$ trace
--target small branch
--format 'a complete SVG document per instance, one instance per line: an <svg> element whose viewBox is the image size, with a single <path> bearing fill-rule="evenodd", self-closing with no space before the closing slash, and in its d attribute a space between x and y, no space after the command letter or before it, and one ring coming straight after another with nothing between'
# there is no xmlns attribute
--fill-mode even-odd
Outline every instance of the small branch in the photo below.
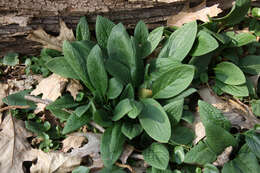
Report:
<svg viewBox="0 0 260 173"><path fill-rule="evenodd" d="M11 109L26 109L31 107L29 105L23 106L15 105L11 105L13 106L7 106L3 108L0 109L0 113L1 112Z"/></svg>
<svg viewBox="0 0 260 173"><path fill-rule="evenodd" d="M41 99L34 96L28 95L24 96L24 98L26 98L24 99L38 103L41 103L47 105L51 103L52 101L44 99Z"/></svg>
<svg viewBox="0 0 260 173"><path fill-rule="evenodd" d="M136 159L140 160L144 160L144 159L143 155L139 154L133 154L131 155L130 156L130 157Z"/></svg>
<svg viewBox="0 0 260 173"><path fill-rule="evenodd" d="M99 125L97 124L93 121L91 121L90 124L91 125L95 128L99 130L100 132L104 133L105 131L105 129Z"/></svg>
<svg viewBox="0 0 260 173"><path fill-rule="evenodd" d="M122 168L127 168L131 173L135 173L135 172L131 166L126 164L123 164L116 162L115 165Z"/></svg>

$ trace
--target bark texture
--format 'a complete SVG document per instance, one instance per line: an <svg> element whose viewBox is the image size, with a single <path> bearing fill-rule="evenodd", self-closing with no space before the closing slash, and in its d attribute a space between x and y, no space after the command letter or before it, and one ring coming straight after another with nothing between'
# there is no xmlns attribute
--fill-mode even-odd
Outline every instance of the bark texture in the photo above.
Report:
<svg viewBox="0 0 260 173"><path fill-rule="evenodd" d="M4 55L8 52L15 52L28 55L34 55L39 52L41 45L38 43L24 39L31 31L40 27L44 29L47 33L58 34L59 28L59 21L60 19L64 20L68 27L75 29L78 22L81 16L86 16L91 28L95 27L94 26L96 15L101 15L110 19L115 22L122 22L128 28L133 28L139 20L143 20L147 24L150 29L160 25L165 25L168 18L169 17L181 11L187 0L0 0L0 57ZM226 0L210 0L207 2L211 5ZM189 0L194 3L203 1L201 0Z"/></svg>

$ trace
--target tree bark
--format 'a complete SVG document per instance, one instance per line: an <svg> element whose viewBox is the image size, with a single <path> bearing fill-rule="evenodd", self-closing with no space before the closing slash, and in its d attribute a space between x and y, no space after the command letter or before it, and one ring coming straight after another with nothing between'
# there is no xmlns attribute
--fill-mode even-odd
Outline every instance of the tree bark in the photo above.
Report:
<svg viewBox="0 0 260 173"><path fill-rule="evenodd" d="M86 16L90 26L90 28L94 28L95 19L98 14L108 18L116 23L121 22L129 29L133 28L139 20L143 20L148 26L151 29L161 25L166 25L167 18L181 11L187 0L0 0L0 57L4 55L8 52L15 52L27 55L34 55L38 53L41 48L40 44L32 41L26 40L26 36L32 31L40 27L44 29L47 33L57 35L59 31L59 21L60 19L64 20L68 27L75 30L77 24L81 16ZM227 1L225 0L209 0L209 4L216 3L220 1ZM201 0L189 0L194 3L203 1Z"/></svg>

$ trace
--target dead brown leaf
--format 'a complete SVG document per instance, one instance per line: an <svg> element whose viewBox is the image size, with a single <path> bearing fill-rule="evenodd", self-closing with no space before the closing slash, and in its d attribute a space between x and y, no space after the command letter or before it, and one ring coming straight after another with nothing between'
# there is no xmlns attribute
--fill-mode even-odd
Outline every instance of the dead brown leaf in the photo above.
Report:
<svg viewBox="0 0 260 173"><path fill-rule="evenodd" d="M206 133L205 128L202 123L200 119L200 117L198 113L195 114L195 119L193 124L192 124L194 132L195 132L195 139L193 141L194 146L196 144L206 136Z"/></svg>
<svg viewBox="0 0 260 173"><path fill-rule="evenodd" d="M0 83L0 109L4 104L2 101L3 98L7 96L8 92L8 88L9 88L8 84Z"/></svg>
<svg viewBox="0 0 260 173"><path fill-rule="evenodd" d="M22 167L23 160L24 161L28 160L32 160L35 158L27 153L31 148L29 144L25 138L29 137L33 135L29 132L25 130L23 121L12 119L11 115L9 114L3 121L3 122L0 127L1 131L0 132L0 142L0 168L1 172L6 173L10 172L11 173L24 173Z"/></svg>
<svg viewBox="0 0 260 173"><path fill-rule="evenodd" d="M77 133L72 133L68 135L67 134L66 140L65 138L62 142L63 146L62 144L62 150L63 152L67 152L71 149L80 148L85 141L86 143L86 139L87 140L85 136L80 135Z"/></svg>
<svg viewBox="0 0 260 173"><path fill-rule="evenodd" d="M83 87L78 80L77 80L71 79L73 80L70 80L69 84L67 86L66 90L69 91L74 99L75 100L77 95L80 90L83 90Z"/></svg>
<svg viewBox="0 0 260 173"><path fill-rule="evenodd" d="M68 79L62 77L56 74L52 74L52 75L42 80L37 86L31 93L31 95L38 96L36 95L43 94L41 99L47 100L54 101L60 96L66 85L68 81ZM39 103L37 105L37 110L36 108L35 113L39 113L39 112L43 111L46 106L45 104Z"/></svg>
<svg viewBox="0 0 260 173"><path fill-rule="evenodd" d="M232 152L233 148L234 147L230 146L226 148L217 158L217 160L213 163L216 167L217 166L223 167L225 163L227 163L229 161L229 157Z"/></svg>
<svg viewBox="0 0 260 173"><path fill-rule="evenodd" d="M206 7L206 1L202 1L204 2L193 8L189 8L188 3L187 5L183 10L176 15L171 16L168 20L167 23L168 26L181 26L186 23L196 20L200 20L204 22L208 22L209 20L208 16L209 17L214 17L223 11L219 8L218 9L218 4L216 4L210 7Z"/></svg>
<svg viewBox="0 0 260 173"><path fill-rule="evenodd" d="M75 39L72 29L70 29L66 26L65 22L61 21L60 22L60 35L57 37L52 36L48 34L41 28L38 29L33 31L32 33L27 36L27 39L30 40L38 42L43 44L45 49L46 48L55 49L55 50L62 51L62 47L63 41L67 40L68 41L74 41Z"/></svg>

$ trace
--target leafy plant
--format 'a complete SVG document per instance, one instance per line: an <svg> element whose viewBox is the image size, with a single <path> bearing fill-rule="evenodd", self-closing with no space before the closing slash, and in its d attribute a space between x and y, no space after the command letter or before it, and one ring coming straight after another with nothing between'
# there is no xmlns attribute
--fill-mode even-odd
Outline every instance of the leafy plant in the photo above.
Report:
<svg viewBox="0 0 260 173"><path fill-rule="evenodd" d="M49 53L42 66L52 72L67 78L79 80L85 87L80 99L74 101L70 95L64 95L46 107L55 116L65 125L62 131L62 135L68 134L94 122L106 129L102 135L100 148L102 160L106 167L100 172L125 172L115 166L124 149L124 144L131 144L137 149L142 151L143 159L152 167L147 169L147 172L157 173L162 172L219 172L218 168L212 164L227 147L232 146L234 158L225 164L222 172L259 172L259 150L259 135L254 131L232 134L230 121L217 109L211 105L201 100L198 101L199 114L206 133L205 138L195 145L192 144L195 134L189 126L195 121L190 109L195 107L191 95L206 84L214 89L214 92L220 95L228 94L234 97L250 100L255 114L259 116L258 106L259 102L258 94L249 79L252 75L258 75L260 71L259 43L257 41L258 31L254 28L254 32L248 33L231 32L230 28L240 23L250 25L259 22L256 8L252 10L253 17L245 17L250 7L250 0L237 0L230 13L221 18L215 18L206 23L201 23L197 21L190 22L179 28L158 27L150 32L144 22L140 21L136 26L133 35L129 35L122 23L116 24L101 16L97 16L95 29L96 41L91 40L89 27L85 17L81 18L76 31L76 42L63 41L62 52ZM26 122L27 128L40 136L45 137L45 144L52 141L45 136L51 128L46 124L36 124L31 120ZM31 104L22 99L17 103L12 100L18 95L11 95L4 100L7 105L20 104L24 105ZM72 172L87 172L90 170L80 167ZM22 93L23 96L29 93ZM154 56L158 58L149 58Z"/></svg>

